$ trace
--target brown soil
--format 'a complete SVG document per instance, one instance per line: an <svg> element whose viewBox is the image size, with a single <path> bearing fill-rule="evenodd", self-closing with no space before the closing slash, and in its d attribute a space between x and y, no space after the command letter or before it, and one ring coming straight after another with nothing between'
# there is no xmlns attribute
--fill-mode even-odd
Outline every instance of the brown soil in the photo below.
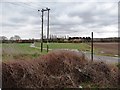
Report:
<svg viewBox="0 0 120 90"><path fill-rule="evenodd" d="M118 43L94 43L94 48L99 49L99 52L97 53L109 54L115 56L113 55L118 55Z"/></svg>
<svg viewBox="0 0 120 90"><path fill-rule="evenodd" d="M104 87L108 86L113 87L117 87L119 86L118 81L118 72L117 67L111 68L109 66L102 62L94 62L92 63L85 60L84 56L82 53L78 53L73 51L61 50L57 50L59 51L55 51L48 53L49 54L43 56L38 59L34 60L30 60L22 61L24 60L16 61L2 62L2 79L3 83L2 84L3 88L64 88L62 87L71 88L76 88L83 84L84 83L89 82L99 87ZM85 87L92 87L87 85L86 85Z"/></svg>

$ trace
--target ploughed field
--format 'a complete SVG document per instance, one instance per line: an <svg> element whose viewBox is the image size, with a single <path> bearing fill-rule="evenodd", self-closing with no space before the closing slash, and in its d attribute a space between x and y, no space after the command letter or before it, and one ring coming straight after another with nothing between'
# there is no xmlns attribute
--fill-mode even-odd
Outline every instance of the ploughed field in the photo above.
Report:
<svg viewBox="0 0 120 90"><path fill-rule="evenodd" d="M118 56L118 43L114 43L110 42L112 43L94 43L94 48L96 51L95 50L96 54L99 54L109 56Z"/></svg>

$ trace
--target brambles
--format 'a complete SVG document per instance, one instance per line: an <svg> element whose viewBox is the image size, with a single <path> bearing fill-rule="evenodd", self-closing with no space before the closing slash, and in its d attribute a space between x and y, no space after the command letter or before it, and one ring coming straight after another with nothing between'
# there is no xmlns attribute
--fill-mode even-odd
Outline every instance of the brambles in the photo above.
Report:
<svg viewBox="0 0 120 90"><path fill-rule="evenodd" d="M44 55L39 58L35 60L28 60L22 61L24 60L15 61L3 62L2 64L3 70L2 68L3 74L3 78L2 76L3 82L3 88L48 88L46 87L53 88L63 87L72 88L77 88L80 86L84 87L82 88L88 87L90 87L89 88L94 86L101 87L118 87L118 71L116 67L114 71L113 70L112 68L111 68L106 64L102 62L94 62L92 63L85 59L85 56L81 53L73 51L65 50L56 50L51 52L46 55Z"/></svg>
<svg viewBox="0 0 120 90"><path fill-rule="evenodd" d="M120 63L118 63L117 66L120 70Z"/></svg>

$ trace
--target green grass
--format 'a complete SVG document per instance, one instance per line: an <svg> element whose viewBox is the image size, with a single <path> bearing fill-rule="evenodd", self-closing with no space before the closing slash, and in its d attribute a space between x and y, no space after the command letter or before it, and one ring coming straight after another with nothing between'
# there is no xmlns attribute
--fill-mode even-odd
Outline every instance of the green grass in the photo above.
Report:
<svg viewBox="0 0 120 90"><path fill-rule="evenodd" d="M46 47L47 49L47 43L43 43L43 49L44 47L42 54L40 48L40 44L39 42L35 42L35 46L39 48L34 48L30 47L31 43L11 43L5 44L4 42L1 46L0 44L0 49L2 46L2 59L4 60L15 59L19 59L21 57L22 57L21 59L28 58L26 59L31 59L39 57L40 55L47 54ZM89 43L49 43L49 48L50 50L61 49L74 49L76 50L90 52L91 50L91 48ZM113 55L104 54L100 54L98 53L100 50L96 48L94 48L94 54L98 55L107 56L111 56Z"/></svg>
<svg viewBox="0 0 120 90"><path fill-rule="evenodd" d="M49 43L49 48L52 49L75 49L85 51L90 51L90 48L88 44L84 43ZM35 46L40 47L40 43L35 43ZM46 42L45 44L44 42L43 47L46 48L47 46Z"/></svg>
<svg viewBox="0 0 120 90"><path fill-rule="evenodd" d="M31 45L27 43L23 44L11 43L13 44L2 44L2 48L3 52L7 53L16 54L18 53L23 54L30 54L34 53L39 52L39 50L34 48L30 48L29 46Z"/></svg>
<svg viewBox="0 0 120 90"><path fill-rule="evenodd" d="M38 42L35 42L35 46L39 48L34 48L30 47L31 43L9 43L7 44L3 43L2 46L2 56L3 60L14 59L20 59L18 58L22 57L21 59L27 58L28 59L33 59L39 57L40 55L47 54L46 47L47 49L47 43L43 43L43 49L44 47L42 54L41 52L40 45L42 45ZM90 52L91 50L91 48L89 43L49 43L49 48L50 50L61 49L74 49L76 50ZM100 50L96 48L94 48L94 54L98 55L107 56L111 56L113 55L106 54L102 54L98 53ZM0 46L1 48L1 44Z"/></svg>
<svg viewBox="0 0 120 90"><path fill-rule="evenodd" d="M9 60L20 59L24 60L22 59L33 59L38 57L43 54L44 54L48 53L44 51L41 53L40 49L32 48L29 46L32 44L28 43L19 43L21 44L15 43L11 43L7 44L2 44L2 60Z"/></svg>
<svg viewBox="0 0 120 90"><path fill-rule="evenodd" d="M3 43L2 46L2 59L5 60L20 59L33 59L39 57L40 55L47 54L47 51L44 49L43 50L42 54L40 48L40 42L39 44L38 42L34 44L36 45L34 46L39 47L39 49L30 47L31 43L9 43L7 44ZM49 49L53 49L51 50L58 49L75 49L85 51L90 51L90 48L88 44L84 43L49 43ZM43 49L44 48L47 48L47 44L45 42L43 45Z"/></svg>

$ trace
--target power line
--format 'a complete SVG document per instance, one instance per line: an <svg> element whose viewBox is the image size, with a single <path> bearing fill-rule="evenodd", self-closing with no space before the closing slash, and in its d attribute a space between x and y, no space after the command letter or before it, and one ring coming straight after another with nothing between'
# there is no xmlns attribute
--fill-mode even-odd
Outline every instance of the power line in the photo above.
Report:
<svg viewBox="0 0 120 90"><path fill-rule="evenodd" d="M30 4L27 4L28 2L26 3L25 2L18 2L18 3L15 2L15 3L14 2L12 2L13 3L15 4L16 3L17 5L20 5L20 3L21 3L22 6L23 6L22 4L24 4L26 6L30 8L35 10L38 10L39 7L35 7L35 6L31 5ZM11 2L8 2L8 3L11 3ZM19 4L18 4L19 3Z"/></svg>
<svg viewBox="0 0 120 90"><path fill-rule="evenodd" d="M32 7L33 9L37 9L39 8L26 3L22 3L25 5Z"/></svg>
<svg viewBox="0 0 120 90"><path fill-rule="evenodd" d="M18 5L24 7L26 6L19 3L16 3L8 2L15 5ZM30 10L30 8L34 10L38 10L36 8L28 7Z"/></svg>
<svg viewBox="0 0 120 90"><path fill-rule="evenodd" d="M31 10L29 11L33 10L31 11L35 12L35 13L31 13L36 16L36 13L35 15L36 12L34 11L38 11L37 10L37 9L29 7L27 7L24 5L16 3L9 2L9 4L15 5L17 6L26 7L24 8ZM38 13L39 12L37 12L37 13Z"/></svg>

